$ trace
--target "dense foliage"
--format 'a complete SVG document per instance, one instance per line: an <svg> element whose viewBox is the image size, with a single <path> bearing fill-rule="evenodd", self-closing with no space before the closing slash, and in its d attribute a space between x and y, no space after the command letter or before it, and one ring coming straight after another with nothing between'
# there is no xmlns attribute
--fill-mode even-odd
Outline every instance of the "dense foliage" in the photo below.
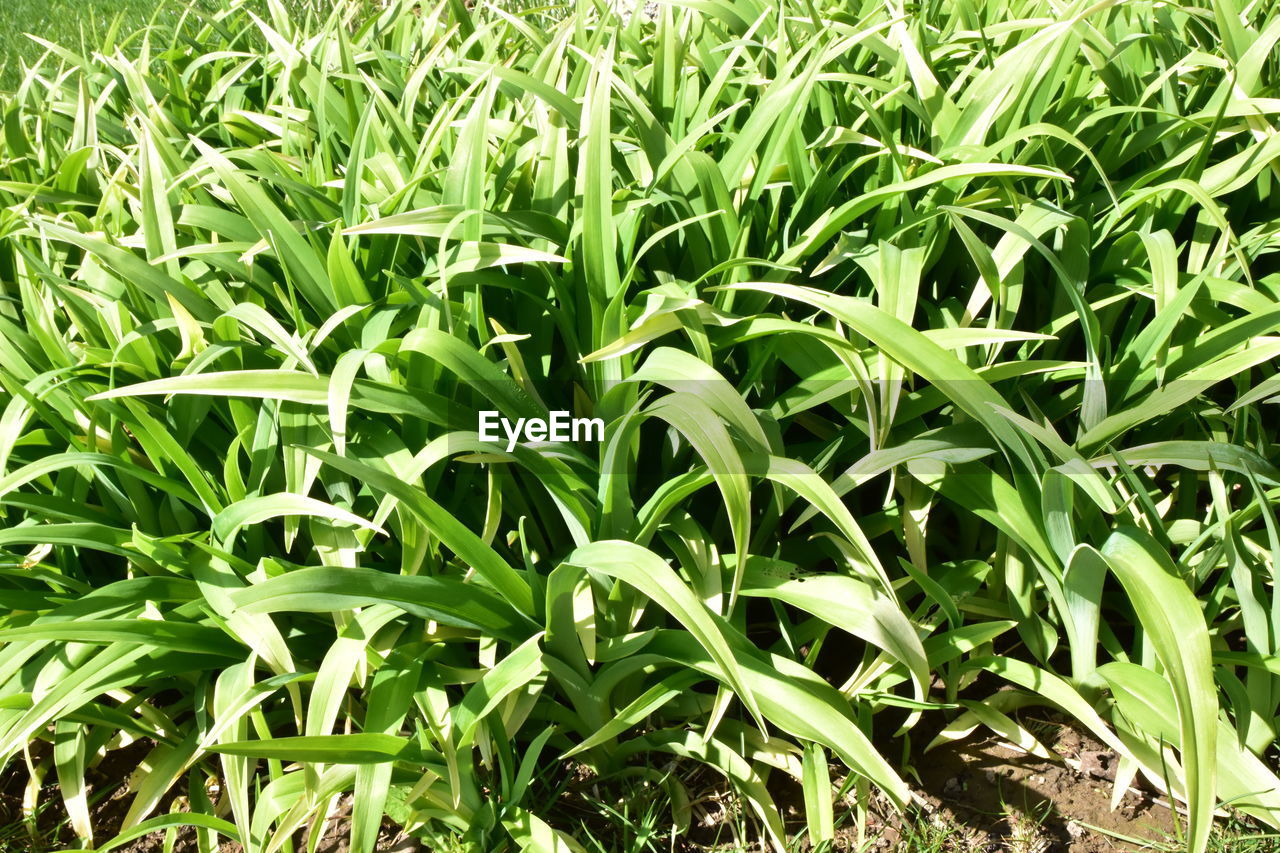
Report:
<svg viewBox="0 0 1280 853"><path fill-rule="evenodd" d="M181 823L256 851L285 849L344 792L354 792L353 850L370 851L385 813L420 837L482 851L578 849L556 801L571 770L607 786L647 781L666 790L676 831L688 823L688 790L660 766L672 757L722 773L771 845L786 843L770 777L793 776L804 788L808 836L821 843L833 834L833 784L848 768L852 795L907 802L902 740L922 715L946 721L942 740L982 727L1034 749L1016 713L1033 704L1054 707L1120 754L1118 791L1138 775L1187 803L1190 849L1200 850L1220 805L1280 827L1275 741L1280 688L1276 442L1280 305L1276 56L1280 19L1271 4L929 0L921 4L681 0L623 22L605 5L550 8L420 1L299 18L272 1L264 18L235 2L96 54L54 47L0 102L0 550L0 757L56 777L77 834L92 843L85 766L133 742L150 744L121 838ZM493 408L514 419L560 409L605 420L605 441L515 446L478 440L477 411ZM175 788L189 809L155 816Z"/></svg>

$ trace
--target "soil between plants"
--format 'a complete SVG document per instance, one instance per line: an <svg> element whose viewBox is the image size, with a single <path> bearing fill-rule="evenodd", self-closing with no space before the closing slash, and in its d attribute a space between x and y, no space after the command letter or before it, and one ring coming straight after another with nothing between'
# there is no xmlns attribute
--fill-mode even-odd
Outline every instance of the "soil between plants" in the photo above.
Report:
<svg viewBox="0 0 1280 853"><path fill-rule="evenodd" d="M1146 841L1168 841L1174 830L1170 810L1156 794L1139 789L1128 790L1114 812L1110 807L1116 756L1088 735L1059 721L1022 719L1055 755L1055 761L1031 756L994 738L974 736L913 755L910 763L918 777L911 781L918 799L917 814L897 815L884 804L873 804L863 835L872 850L908 853L922 847L922 828L930 834L930 850L1026 853L1106 853L1141 849L1134 845L1091 830L1086 825ZM11 828L0 841L0 851L57 850L78 845L67 823L52 772L42 786L34 841L15 836L13 829L22 825L21 805L27 775L20 761L0 776L0 826ZM127 780L151 746L143 743L112 752L88 774L95 832L101 840L114 835L128 810ZM347 853L350 827L350 798L344 797L326 822L319 853ZM797 786L782 785L774 792L790 829L799 835L804 827L803 799ZM382 853L416 853L427 849L386 822L377 848ZM710 832L695 830L680 848L687 853L733 850ZM163 849L164 833L153 833L116 849L129 853L154 853ZM835 851L858 850L858 837L847 812L836 838ZM186 793L179 787L162 802L157 813L182 808ZM191 830L178 831L175 853L192 853L196 848ZM240 850L237 844L224 843L222 853Z"/></svg>
<svg viewBox="0 0 1280 853"><path fill-rule="evenodd" d="M1050 761L1027 754L994 738L973 738L937 747L916 760L926 807L969 842L954 849L1095 853L1142 849L1088 828L1097 827L1115 834L1153 842L1166 841L1175 833L1171 813L1160 797L1138 787L1126 792L1113 812L1111 803L1117 756L1094 739L1070 726L1049 722L1054 731L1041 739L1058 760Z"/></svg>

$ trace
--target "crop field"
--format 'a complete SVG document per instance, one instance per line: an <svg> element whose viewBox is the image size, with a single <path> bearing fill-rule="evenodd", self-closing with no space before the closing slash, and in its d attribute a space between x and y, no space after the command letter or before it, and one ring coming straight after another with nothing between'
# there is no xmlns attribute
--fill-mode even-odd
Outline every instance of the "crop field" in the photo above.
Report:
<svg viewBox="0 0 1280 853"><path fill-rule="evenodd" d="M1280 467L1280 8L1268 2L1113 0L663 0L659 3L205 0L191 5L100 1L0 8L0 367L0 850L570 853L665 851L1280 851Z"/></svg>
<svg viewBox="0 0 1280 853"><path fill-rule="evenodd" d="M87 45L99 50L117 38L123 42L146 26L150 16L157 8L155 3L142 0L6 0L0 7L0 82L8 89L14 88L21 79L21 62L25 60L28 66L38 60L44 49L40 44L27 37L28 33L57 44L79 47L83 36ZM108 38L108 32L118 16L118 37ZM179 6L162 7L162 18L176 12Z"/></svg>

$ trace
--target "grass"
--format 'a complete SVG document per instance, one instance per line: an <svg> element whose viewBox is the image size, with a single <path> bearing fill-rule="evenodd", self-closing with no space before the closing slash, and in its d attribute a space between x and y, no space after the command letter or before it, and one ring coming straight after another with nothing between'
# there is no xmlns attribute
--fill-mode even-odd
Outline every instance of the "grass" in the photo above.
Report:
<svg viewBox="0 0 1280 853"><path fill-rule="evenodd" d="M26 36L30 33L57 44L75 46L82 44L98 45L113 21L119 18L121 32L128 33L142 28L149 22L157 7L156 3L143 0L8 0L0 9L0 84L11 89L21 78L21 63L33 64L45 49Z"/></svg>
<svg viewBox="0 0 1280 853"><path fill-rule="evenodd" d="M353 795L351 849L371 851L384 816L443 850L579 850L562 778L573 761L609 786L678 759L732 789L743 829L778 850L793 842L774 797L781 776L803 789L805 833L817 845L834 839L837 793L908 806L902 739L924 715L951 740L981 727L1034 750L1018 709L1051 706L1119 755L1119 786L1138 778L1186 805L1185 846L1206 851L1220 806L1280 829L1275 733L1280 696L1276 437L1280 303L1275 44L1280 13L1268 4L934 0L908 9L891 4L693 0L623 24L605 6L410 2L301 15L269 0L193 13L140 39L51 51L0 102L0 760L58 780L64 810L84 850L182 824L208 849L229 838L251 852L293 850L340 794ZM94 827L85 775L135 741L150 749L119 832ZM516 421L560 410L605 422L603 442L491 443L476 434L484 409ZM689 776L660 777L674 810L619 812L647 838L685 834ZM176 790L187 791L188 811L159 813ZM833 791L832 765L855 781Z"/></svg>
<svg viewBox="0 0 1280 853"><path fill-rule="evenodd" d="M1229 825L1215 831L1211 836L1208 850L1218 853L1275 853L1280 850L1280 835L1273 833L1260 833L1251 828Z"/></svg>
<svg viewBox="0 0 1280 853"><path fill-rule="evenodd" d="M1235 819L1222 822L1214 826L1209 836L1206 850L1210 853L1273 853L1280 850L1280 834L1258 831L1257 826L1248 826ZM1138 850L1166 851L1172 853L1186 849L1185 839L1175 836L1157 841L1130 838L1099 830L1104 834L1119 842L1124 842Z"/></svg>
<svg viewBox="0 0 1280 853"><path fill-rule="evenodd" d="M0 8L0 87L12 90L22 78L22 64L33 65L45 51L45 47L29 38L29 34L59 45L95 49L103 47L107 35L114 26L124 38L155 25L173 27L187 7L207 12L216 8L216 0L114 0L7 0ZM291 11L330 6L327 0L286 0ZM243 6L265 14L266 4L257 0L251 0Z"/></svg>

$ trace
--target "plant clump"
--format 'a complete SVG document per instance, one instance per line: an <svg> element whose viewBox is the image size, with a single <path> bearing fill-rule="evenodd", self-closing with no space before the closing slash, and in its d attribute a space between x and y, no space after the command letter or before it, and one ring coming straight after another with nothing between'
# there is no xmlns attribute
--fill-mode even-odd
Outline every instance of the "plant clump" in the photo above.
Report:
<svg viewBox="0 0 1280 853"><path fill-rule="evenodd" d="M908 806L902 759L914 725L927 718L942 743L985 730L1033 754L1045 748L1018 712L1045 705L1116 755L1115 790L1140 782L1184 804L1187 847L1204 851L1219 807L1280 829L1275 737L1280 694L1278 339L1276 57L1280 18L1271 4L934 0L927 3L681 0L621 18L609 5L394 0L383 10L345 2L322 14L231 0L97 50L53 46L0 101L0 759L55 780L82 847L113 841L91 819L86 773L118 749L147 745L115 843L180 826L206 850L226 840L258 853L318 836L335 801L350 802L350 849L372 851L385 817L434 849L576 851L574 767L589 775L592 795L655 850L692 831L708 773L732 793L733 819L775 850L796 841L775 800L781 779L801 787L804 843L831 846L847 800ZM482 440L480 412L526 424L561 413L601 422L600 440ZM640 785L662 797L617 800Z"/></svg>

